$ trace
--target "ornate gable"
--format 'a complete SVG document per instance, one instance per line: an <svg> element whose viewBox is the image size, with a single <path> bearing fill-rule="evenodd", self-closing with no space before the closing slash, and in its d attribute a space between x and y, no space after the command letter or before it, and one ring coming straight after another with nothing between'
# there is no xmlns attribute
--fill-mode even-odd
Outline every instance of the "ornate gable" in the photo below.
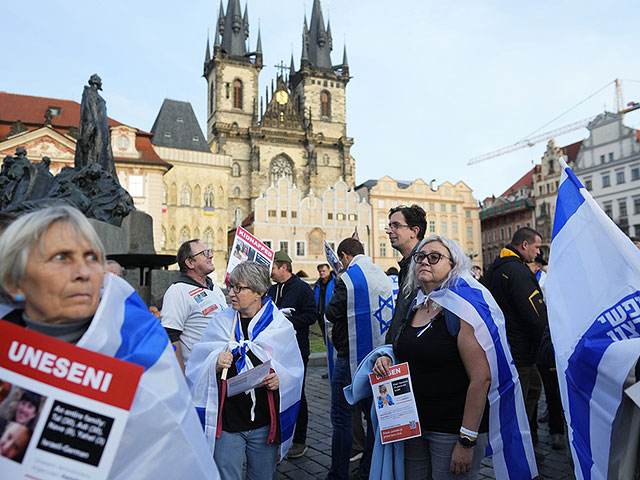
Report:
<svg viewBox="0 0 640 480"><path fill-rule="evenodd" d="M303 121L299 116L292 97L292 93L289 89L282 76L278 76L276 90L272 93L272 97L261 120L261 127L280 128L290 130L304 131L304 126Z"/></svg>

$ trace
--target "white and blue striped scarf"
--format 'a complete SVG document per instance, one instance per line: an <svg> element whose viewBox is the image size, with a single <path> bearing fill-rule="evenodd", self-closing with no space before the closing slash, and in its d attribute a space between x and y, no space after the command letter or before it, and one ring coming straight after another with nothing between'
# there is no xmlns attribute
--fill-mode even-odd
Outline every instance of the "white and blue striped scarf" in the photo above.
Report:
<svg viewBox="0 0 640 480"><path fill-rule="evenodd" d="M140 365L144 368L134 399L124 433L109 475L109 479L147 479L170 478L215 479L219 478L216 466L210 454L185 381L166 333L155 316L150 314L144 302L127 282L114 275L105 275L104 287L100 304L88 329L77 343L77 346Z"/></svg>
<svg viewBox="0 0 640 480"><path fill-rule="evenodd" d="M291 444L301 397L304 368L293 326L275 306L268 296L261 309L253 318L248 326L249 338L245 338L238 322L232 341L229 340L236 311L229 307L214 316L198 344L194 345L185 373L194 398L211 452L214 451L218 413L218 387L216 373L216 363L219 354L226 349L241 355L236 364L239 374L254 367L246 352L249 350L263 362L269 360L279 379L281 444L281 457L285 456Z"/></svg>

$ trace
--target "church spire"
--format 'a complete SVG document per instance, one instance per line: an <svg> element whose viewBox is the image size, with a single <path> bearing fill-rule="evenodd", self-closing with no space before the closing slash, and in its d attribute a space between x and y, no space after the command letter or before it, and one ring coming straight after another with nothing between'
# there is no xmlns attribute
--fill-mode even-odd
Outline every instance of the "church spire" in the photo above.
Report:
<svg viewBox="0 0 640 480"><path fill-rule="evenodd" d="M302 44L301 67L309 63L308 51L309 35L309 30L308 32L306 13L305 13L303 25Z"/></svg>
<svg viewBox="0 0 640 480"><path fill-rule="evenodd" d="M206 49L205 56L205 66L211 59L210 49L209 34L207 34L207 35Z"/></svg>
<svg viewBox="0 0 640 480"><path fill-rule="evenodd" d="M239 0L228 0L226 16L222 11L221 5L221 12L224 22L221 29L222 39L221 47L224 52L230 55L239 56L243 56L247 53L246 46L246 39L248 35L248 18L243 18Z"/></svg>
<svg viewBox="0 0 640 480"><path fill-rule="evenodd" d="M319 0L314 0L312 11L311 22L307 35L308 47L308 59L312 66L330 69L332 68L330 53L332 49L332 42L330 26L325 30L323 15ZM306 28L306 17L305 19L305 30Z"/></svg>
<svg viewBox="0 0 640 480"><path fill-rule="evenodd" d="M293 52L291 53L290 66L290 70L289 75L292 76L294 75L295 71L295 65L294 61Z"/></svg>
<svg viewBox="0 0 640 480"><path fill-rule="evenodd" d="M258 36L256 49L256 53L261 54L262 54L262 50L261 35L260 28L258 28Z"/></svg>
<svg viewBox="0 0 640 480"><path fill-rule="evenodd" d="M345 42L343 53L343 57L342 66L348 68L347 52L346 48L346 44Z"/></svg>

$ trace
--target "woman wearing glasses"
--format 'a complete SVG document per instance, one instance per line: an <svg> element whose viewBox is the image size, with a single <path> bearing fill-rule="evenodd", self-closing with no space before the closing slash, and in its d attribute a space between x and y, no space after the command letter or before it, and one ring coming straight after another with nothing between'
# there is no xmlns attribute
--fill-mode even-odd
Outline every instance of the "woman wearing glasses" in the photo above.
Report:
<svg viewBox="0 0 640 480"><path fill-rule="evenodd" d="M223 479L241 479L244 459L246 458L246 479L271 479L274 475L280 446L280 457L285 455L291 442L302 387L303 365L293 326L275 306L266 293L270 285L269 270L263 265L247 261L235 267L228 279L231 307L220 312L207 328L200 342L194 346L186 370L187 380L192 390L196 406L201 413L206 436ZM219 397L218 390L224 392L223 383L224 374L230 379L267 361L271 361L271 370L256 388L227 398Z"/></svg>
<svg viewBox="0 0 640 480"><path fill-rule="evenodd" d="M488 389L491 382L491 373L485 352L474 336L473 327L430 299L430 295L438 288L446 288L457 283L462 274L470 269L470 262L458 245L450 239L433 235L421 242L412 257L412 263L407 280L405 295L417 290L416 298L393 341L393 351L399 363L408 362L423 436L404 441L405 478L417 479L476 478L485 449L488 420L485 410ZM380 376L387 376L392 362L390 356L382 355L376 361L372 372Z"/></svg>

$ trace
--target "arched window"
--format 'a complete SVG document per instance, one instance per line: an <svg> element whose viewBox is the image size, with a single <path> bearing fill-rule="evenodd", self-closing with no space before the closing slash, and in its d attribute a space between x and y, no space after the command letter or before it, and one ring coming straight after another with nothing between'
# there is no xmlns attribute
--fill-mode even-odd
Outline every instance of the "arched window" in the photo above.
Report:
<svg viewBox="0 0 640 480"><path fill-rule="evenodd" d="M239 197L241 193L241 191L239 187L235 187L233 191L233 196L235 197Z"/></svg>
<svg viewBox="0 0 640 480"><path fill-rule="evenodd" d="M210 185L206 187L204 195L204 206L207 207L213 207L214 205L214 198L213 187Z"/></svg>
<svg viewBox="0 0 640 480"><path fill-rule="evenodd" d="M167 188L166 184L163 183L162 190L162 203L163 207L166 207L167 201Z"/></svg>
<svg viewBox="0 0 640 480"><path fill-rule="evenodd" d="M232 176L235 177L239 177L241 173L240 167L238 163L236 162L235 161L232 165Z"/></svg>
<svg viewBox="0 0 640 480"><path fill-rule="evenodd" d="M219 185L218 192L218 197L217 195L218 201L218 205L222 206L225 205L226 205L225 199L225 195L224 190L221 185L220 187Z"/></svg>
<svg viewBox="0 0 640 480"><path fill-rule="evenodd" d="M240 226L242 221L242 209L238 207L235 211L235 222L236 226Z"/></svg>
<svg viewBox="0 0 640 480"><path fill-rule="evenodd" d="M275 184L279 178L285 177L293 183L295 182L292 162L287 158L283 156L279 156L272 160L270 170L270 177L271 183Z"/></svg>
<svg viewBox="0 0 640 480"><path fill-rule="evenodd" d="M180 232L179 244L181 245L185 242L190 239L190 231L188 227L184 226L183 226Z"/></svg>
<svg viewBox="0 0 640 480"><path fill-rule="evenodd" d="M181 188L181 190L180 205L185 206L190 206L191 202L191 190L188 185L184 184Z"/></svg>
<svg viewBox="0 0 640 480"><path fill-rule="evenodd" d="M194 189L194 206L198 207L200 206L201 196L201 190L199 185L196 185Z"/></svg>
<svg viewBox="0 0 640 480"><path fill-rule="evenodd" d="M213 244L213 230L209 227L204 231L203 242L207 248L212 249L213 249L214 245Z"/></svg>
<svg viewBox="0 0 640 480"><path fill-rule="evenodd" d="M177 188L175 183L172 183L169 192L169 204L174 205L177 203Z"/></svg>
<svg viewBox="0 0 640 480"><path fill-rule="evenodd" d="M233 104L234 108L242 109L243 91L243 87L242 83L239 79L235 79L233 85Z"/></svg>
<svg viewBox="0 0 640 480"><path fill-rule="evenodd" d="M321 115L324 117L329 117L331 113L330 112L330 94L328 91L324 90L320 93L321 109Z"/></svg>

